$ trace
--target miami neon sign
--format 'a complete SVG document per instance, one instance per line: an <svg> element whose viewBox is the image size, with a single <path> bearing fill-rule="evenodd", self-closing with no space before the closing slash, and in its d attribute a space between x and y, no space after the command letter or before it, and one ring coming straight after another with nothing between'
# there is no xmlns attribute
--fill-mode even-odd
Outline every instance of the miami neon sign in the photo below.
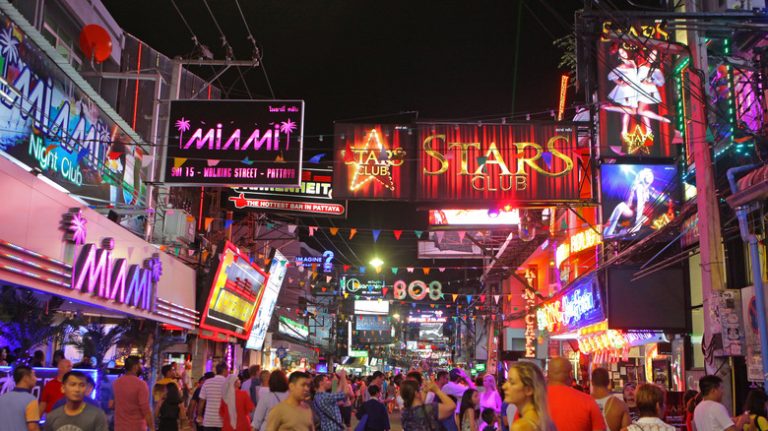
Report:
<svg viewBox="0 0 768 431"><path fill-rule="evenodd" d="M102 243L102 248L97 248L95 244L86 244L82 247L73 267L70 286L71 290L86 292L96 297L148 311L154 311L156 286L162 274L162 264L157 253L153 254L151 258L145 260L142 266L136 265L128 265L125 258L112 258L112 253L115 243L113 238L106 238Z"/></svg>

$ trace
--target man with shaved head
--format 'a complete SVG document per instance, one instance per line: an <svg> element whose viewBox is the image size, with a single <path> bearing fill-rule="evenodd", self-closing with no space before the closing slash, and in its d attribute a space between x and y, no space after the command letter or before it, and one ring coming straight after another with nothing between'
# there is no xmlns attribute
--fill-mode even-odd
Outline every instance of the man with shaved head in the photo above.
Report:
<svg viewBox="0 0 768 431"><path fill-rule="evenodd" d="M548 366L548 386L547 390L549 411L551 418L555 424L558 431L606 431L605 422L598 406L592 397L571 387L573 368L571 363L567 358L557 357L550 359Z"/></svg>

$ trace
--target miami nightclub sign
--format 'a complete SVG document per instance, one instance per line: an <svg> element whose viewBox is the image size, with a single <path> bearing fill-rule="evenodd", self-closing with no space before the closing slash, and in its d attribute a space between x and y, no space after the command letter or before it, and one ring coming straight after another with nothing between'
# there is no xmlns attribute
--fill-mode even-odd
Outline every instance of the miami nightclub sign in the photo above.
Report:
<svg viewBox="0 0 768 431"><path fill-rule="evenodd" d="M302 146L304 101L272 100L183 100L171 102L165 172L165 183L172 185L268 186L300 187L302 168Z"/></svg>
<svg viewBox="0 0 768 431"><path fill-rule="evenodd" d="M144 154L121 128L105 115L95 104L24 32L5 16L0 13L0 75L3 81L0 85L0 148L6 155L39 172L73 194L114 203L136 205L142 193L141 161Z"/></svg>

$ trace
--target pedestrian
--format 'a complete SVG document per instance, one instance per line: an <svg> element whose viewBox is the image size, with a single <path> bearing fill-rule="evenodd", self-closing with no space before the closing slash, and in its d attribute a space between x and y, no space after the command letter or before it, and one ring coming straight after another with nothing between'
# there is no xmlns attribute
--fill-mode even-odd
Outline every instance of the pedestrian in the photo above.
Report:
<svg viewBox="0 0 768 431"><path fill-rule="evenodd" d="M377 386L371 386L368 388L370 399L364 403L358 411L356 415L359 421L365 420L365 424L364 429L367 431L386 431L390 430L390 426L389 415L386 407L378 398L380 390Z"/></svg>
<svg viewBox="0 0 768 431"><path fill-rule="evenodd" d="M91 369L93 365L92 364L92 359L90 355L84 354L79 362L73 365L73 369Z"/></svg>
<svg viewBox="0 0 768 431"><path fill-rule="evenodd" d="M419 382L412 380L404 380L401 386L401 394L403 398L404 406L401 417L403 429L405 431L431 431L440 429L440 421L453 417L456 409L456 404L445 392L440 389L434 381L428 381L424 388L426 392L434 393L439 400L440 398L440 403L425 404L425 398L420 389Z"/></svg>
<svg viewBox="0 0 768 431"><path fill-rule="evenodd" d="M155 384L153 391L153 397L155 405L159 405L160 401L165 395L167 391L167 385L172 383L178 386L177 381L175 377L173 366L172 364L166 364L161 367L161 377Z"/></svg>
<svg viewBox="0 0 768 431"><path fill-rule="evenodd" d="M461 431L478 431L478 411L480 396L479 392L475 389L467 389L464 393L461 400L459 414L459 426Z"/></svg>
<svg viewBox="0 0 768 431"><path fill-rule="evenodd" d="M683 397L683 409L685 421L686 429L688 431L692 431L693 429L692 425L693 417L693 412L696 406L690 407L692 402L699 396L699 392L693 390L686 390Z"/></svg>
<svg viewBox="0 0 768 431"><path fill-rule="evenodd" d="M475 385L465 371L459 368L454 368L449 373L449 382L444 385L442 389L446 394L454 396L456 399L461 400L465 391L469 389L476 389ZM457 414L460 405L457 408Z"/></svg>
<svg viewBox="0 0 768 431"><path fill-rule="evenodd" d="M481 427L487 431L497 431L498 427L499 417L495 410L490 408L486 408L482 410L481 417L482 420Z"/></svg>
<svg viewBox="0 0 768 431"><path fill-rule="evenodd" d="M248 370L248 378L241 385L241 390L242 390L249 394L251 401L254 406L258 404L258 393L263 381L260 380L261 370L259 365L251 365Z"/></svg>
<svg viewBox="0 0 768 431"><path fill-rule="evenodd" d="M101 408L100 404L92 398L93 392L95 388L95 383L93 379L90 375L84 374L86 379L85 390L85 395L83 399L84 402L88 403ZM62 396L57 402L53 404L52 410L62 406L66 404L66 398Z"/></svg>
<svg viewBox="0 0 768 431"><path fill-rule="evenodd" d="M134 431L155 430L152 411L150 407L149 389L146 383L138 377L143 373L140 359L136 356L128 356L124 362L124 374L113 382L113 392L114 398L112 404L114 411L115 431Z"/></svg>
<svg viewBox="0 0 768 431"><path fill-rule="evenodd" d="M573 369L570 360L557 356L549 361L548 375L547 398L549 409L549 414L558 431L606 431L606 425L599 408L594 399L589 395L571 387ZM518 411L521 417L525 415L520 409L518 404Z"/></svg>
<svg viewBox="0 0 768 431"><path fill-rule="evenodd" d="M43 351L41 350L37 350L33 353L33 357L30 366L33 367L38 368L45 367L45 355Z"/></svg>
<svg viewBox="0 0 768 431"><path fill-rule="evenodd" d="M194 429L202 429L202 425L197 423L197 418L198 408L200 400L199 396L202 389L203 383L207 380L214 377L216 375L212 372L207 372L199 379L195 389L190 399L189 404L187 408L187 417L190 423L193 424Z"/></svg>
<svg viewBox="0 0 768 431"><path fill-rule="evenodd" d="M436 385L442 389L449 383L450 379L449 371L442 370L437 372L436 377ZM441 421L441 424L446 431L458 431L458 427L455 415L448 418ZM440 399L435 400L439 403ZM453 397L453 395L449 395L449 397ZM458 401L454 398L454 402Z"/></svg>
<svg viewBox="0 0 768 431"><path fill-rule="evenodd" d="M182 410L183 406L183 399L182 394L176 381L171 381L166 383L159 391L160 397L156 402L156 414L158 425L158 431L179 431L179 421L183 416Z"/></svg>
<svg viewBox="0 0 768 431"><path fill-rule="evenodd" d="M259 377L260 385L257 389L257 400L261 399L262 396L266 396L270 391L269 385L269 381L271 374L268 370L262 370ZM258 405L257 401L254 405Z"/></svg>
<svg viewBox="0 0 768 431"><path fill-rule="evenodd" d="M53 410L47 415L44 427L44 431L67 431L71 430L86 431L109 431L107 418L104 412L97 406L84 401L86 389L86 375L79 371L69 371L62 379L63 394L66 399L66 404Z"/></svg>
<svg viewBox="0 0 768 431"><path fill-rule="evenodd" d="M252 429L259 431L266 431L266 419L273 408L278 404L285 400L288 396L289 384L288 379L282 370L276 370L271 372L268 383L269 392L259 398L259 402L254 413L252 423Z"/></svg>
<svg viewBox="0 0 768 431"><path fill-rule="evenodd" d="M513 431L555 431L555 426L552 422L549 412L553 409L548 404L547 388L543 374L540 368L534 364L527 362L515 362L510 367L507 381L504 384L503 390L505 395L505 401L516 406L520 416L509 428Z"/></svg>
<svg viewBox="0 0 768 431"><path fill-rule="evenodd" d="M231 375L227 377L220 409L220 413L223 423L223 431L251 431L250 420L255 407L250 397L249 393L241 389L241 383L237 376Z"/></svg>
<svg viewBox="0 0 768 431"><path fill-rule="evenodd" d="M675 427L664 422L661 418L664 411L664 403L665 393L658 385L645 383L639 386L636 391L636 401L640 417L637 422L631 424L621 429L624 431L645 431L649 430L658 431L675 431Z"/></svg>
<svg viewBox="0 0 768 431"><path fill-rule="evenodd" d="M768 415L766 411L766 402L768 402L768 397L763 390L754 389L749 391L746 398L744 410L750 414L750 424L744 426L744 431L749 431L750 426L753 431L768 431Z"/></svg>
<svg viewBox="0 0 768 431"><path fill-rule="evenodd" d="M342 431L346 430L339 407L339 403L344 401L347 397L346 390L347 384L346 373L342 370L337 375L339 379L339 385L336 392L330 392L332 388L332 382L325 374L314 377L312 390L313 394L312 406L319 421L321 431ZM380 389L379 385L372 385L368 387L375 386Z"/></svg>
<svg viewBox="0 0 768 431"><path fill-rule="evenodd" d="M65 359L65 355L63 350L57 350L53 353L51 366L55 368L59 367L58 366L58 362L63 359Z"/></svg>
<svg viewBox="0 0 768 431"><path fill-rule="evenodd" d="M623 400L627 406L629 413L631 422L636 422L639 418L639 412L636 403L635 395L637 386L636 382L628 382L624 385L622 393ZM687 430L692 431L692 428L688 427ZM691 419L692 415L693 410L691 410Z"/></svg>
<svg viewBox="0 0 768 431"><path fill-rule="evenodd" d="M591 382L591 394L601 411L607 427L609 431L619 431L630 424L631 420L627 406L624 402L613 394L610 388L610 376L608 370L604 368L596 368L592 371Z"/></svg>
<svg viewBox="0 0 768 431"><path fill-rule="evenodd" d="M204 430L209 431L221 431L223 424L219 411L227 376L229 371L225 363L218 363L215 367L216 376L205 381L202 387L199 397L197 421L202 424Z"/></svg>
<svg viewBox="0 0 768 431"><path fill-rule="evenodd" d="M47 382L43 388L40 400L40 410L42 416L48 413L52 410L55 403L64 396L62 389L63 376L72 370L72 363L67 359L60 359L57 364L58 371L56 377Z"/></svg>
<svg viewBox="0 0 768 431"><path fill-rule="evenodd" d="M38 402L36 397L31 394L32 389L37 385L37 378L34 371L30 366L20 365L13 369L13 378L15 385L13 389L0 396L0 427L0 431L17 431L22 430L35 431L39 431L40 411Z"/></svg>
<svg viewBox="0 0 768 431"><path fill-rule="evenodd" d="M269 413L267 417L267 422L266 431L280 431L284 430L299 431L315 431L313 420L312 409L307 403L310 395L310 387L311 377L308 373L297 371L290 374L289 381L288 396L274 407Z"/></svg>
<svg viewBox="0 0 768 431"><path fill-rule="evenodd" d="M497 416L500 414L502 407L502 400L497 387L495 375L486 374L483 379L483 386L485 390L480 395L479 411L483 411L486 409L491 409L495 412ZM479 429L484 431L485 426L481 424Z"/></svg>
<svg viewBox="0 0 768 431"><path fill-rule="evenodd" d="M194 391L192 375L192 365L191 361L187 360L184 365L184 369L181 374L182 393L183 399L183 403L186 407L189 402L192 392Z"/></svg>
<svg viewBox="0 0 768 431"><path fill-rule="evenodd" d="M694 411L694 423L696 431L741 431L746 424L750 421L749 415L741 415L735 419L730 417L724 405L721 403L724 392L722 388L722 379L714 375L706 375L699 380L699 388L701 393L702 399Z"/></svg>

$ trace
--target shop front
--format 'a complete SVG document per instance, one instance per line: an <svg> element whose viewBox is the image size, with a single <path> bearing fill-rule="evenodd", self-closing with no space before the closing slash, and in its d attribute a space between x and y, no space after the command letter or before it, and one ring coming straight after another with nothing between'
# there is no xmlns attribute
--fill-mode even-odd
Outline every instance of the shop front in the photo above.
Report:
<svg viewBox="0 0 768 431"><path fill-rule="evenodd" d="M181 330L194 330L197 324L198 314L195 310L195 272L176 259L90 208L49 182L27 172L23 168L7 159L0 157L0 194L5 198L0 210L0 283L13 289L29 289L41 295L52 295L66 299L69 309L95 315L118 317L131 317L156 321Z"/></svg>

